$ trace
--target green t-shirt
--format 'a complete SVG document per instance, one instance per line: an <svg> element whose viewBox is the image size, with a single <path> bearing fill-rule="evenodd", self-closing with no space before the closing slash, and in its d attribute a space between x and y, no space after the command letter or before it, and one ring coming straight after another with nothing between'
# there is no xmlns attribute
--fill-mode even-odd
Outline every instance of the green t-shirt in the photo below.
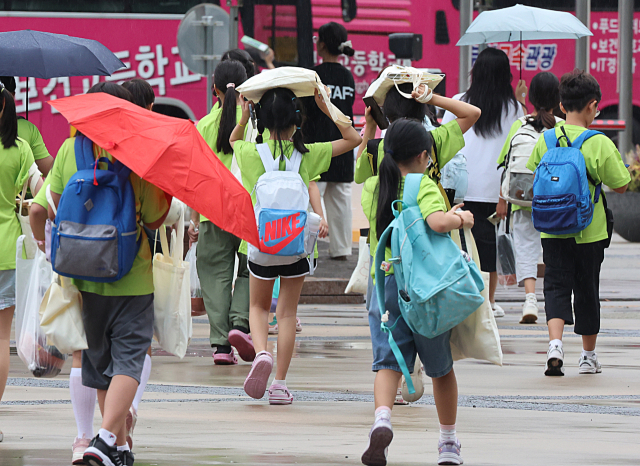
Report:
<svg viewBox="0 0 640 466"><path fill-rule="evenodd" d="M508 134L502 149L497 160L497 164L500 165L504 162L505 158L509 152L511 141L518 130L522 127L523 123L521 119L517 119L513 124ZM512 204L510 209L514 212L518 210L524 210L531 211L531 208ZM556 128L565 124L564 120L557 121L555 126Z"/></svg>
<svg viewBox="0 0 640 466"><path fill-rule="evenodd" d="M129 177L132 185L136 202L136 212L138 224L137 231L137 237L140 242L140 247L130 272L117 282L109 283L102 283L80 280L73 280L79 290L106 296L140 296L154 293L152 269L152 258L146 235L139 222L151 224L159 220L169 210L169 202L164 192L155 186L143 180L139 176L132 172ZM74 146L75 142L75 137L66 140L60 148L48 178L53 193L61 194L68 181L77 171ZM94 153L96 157L106 157L113 159L111 155L102 149L94 145Z"/></svg>
<svg viewBox="0 0 640 466"><path fill-rule="evenodd" d="M22 190L24 184L28 179L28 172L34 162L33 153L28 143L19 137L16 141L16 146L6 149L0 141L0 236L3 242L3 246L0 250L0 270L12 270L16 268L16 242L22 231L16 212L16 197Z"/></svg>
<svg viewBox="0 0 640 466"><path fill-rule="evenodd" d="M46 196L46 192L47 186L49 186L51 181L49 177L47 177L44 181L42 186L40 190L37 195L33 198L33 203L39 204L40 205L46 209L48 209L48 204L49 206Z"/></svg>
<svg viewBox="0 0 640 466"><path fill-rule="evenodd" d="M612 189L616 189L624 186L630 182L630 175L615 145L608 137L597 135L586 140L582 147L581 151L585 159L587 171L593 180L597 183L601 182ZM606 222L606 216L601 198L595 206L593 219L590 225L579 233L567 235L553 235L542 233L541 238L574 238L577 244L591 243L606 239L608 236ZM543 156L548 151L544 137L540 138L533 151L527 165L530 170L535 171ZM564 128L569 139L574 141L586 128L578 126L565 124ZM559 139L561 147L568 147L564 137ZM589 181L589 188L593 199L595 188ZM556 126L556 136L562 136L561 130Z"/></svg>
<svg viewBox="0 0 640 466"><path fill-rule="evenodd" d="M235 141L234 146L234 151L242 176L242 184L251 194L253 205L256 201L254 191L255 186L259 178L265 171L262 161L254 143L246 141ZM315 179L328 170L332 159L332 142L324 142L305 145L309 152L303 154L299 172L304 183L308 186L310 181ZM290 158L293 152L293 143L289 141L281 141L285 157ZM269 139L267 143L275 160L276 148L279 157L280 143ZM243 240L238 251L247 255L247 245ZM280 164L280 170L284 170L286 166L284 159Z"/></svg>
<svg viewBox="0 0 640 466"><path fill-rule="evenodd" d="M430 132L433 138L440 169L454 157L465 145L463 134L457 121L453 120L448 123L437 128ZM371 159L365 150L356 162L355 177L355 182L359 184L364 182L373 175L371 163ZM378 147L378 168L384 156L384 140L382 140Z"/></svg>
<svg viewBox="0 0 640 466"><path fill-rule="evenodd" d="M362 193L361 202L362 207L370 225L370 247L371 255L375 257L378 242L376 221L378 197L379 177L375 176L369 178L364 184ZM429 176L424 175L421 182L418 194L418 204L424 220L433 213L441 211L446 212L446 203L437 184ZM386 260L391 259L391 248L387 247L385 253ZM401 194L398 199L402 199L402 194L404 186L404 176L400 188ZM372 263L371 272L373 277L375 274L375 267ZM393 269L386 273L389 275L393 273Z"/></svg>
<svg viewBox="0 0 640 466"><path fill-rule="evenodd" d="M32 123L25 119L19 118L18 121L18 136L25 140L29 145L33 154L34 160L40 160L49 157L50 154L45 145L41 134L37 127Z"/></svg>

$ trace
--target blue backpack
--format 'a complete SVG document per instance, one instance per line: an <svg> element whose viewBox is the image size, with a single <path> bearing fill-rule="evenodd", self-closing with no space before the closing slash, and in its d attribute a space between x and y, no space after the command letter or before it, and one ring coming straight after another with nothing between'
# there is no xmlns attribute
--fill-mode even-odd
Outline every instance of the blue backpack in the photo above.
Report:
<svg viewBox="0 0 640 466"><path fill-rule="evenodd" d="M594 210L594 204L598 202L601 190L601 183L597 184L592 180L587 171L584 157L580 149L585 141L592 137L603 133L591 130L585 130L573 143L569 140L563 128L561 128L567 141L568 147L561 147L554 130L546 131L544 137L548 150L543 156L535 172L533 187L532 216L534 226L537 230L545 233L557 235L578 233L586 228L592 222ZM596 187L593 202L589 188L589 181Z"/></svg>
<svg viewBox="0 0 640 466"><path fill-rule="evenodd" d="M438 233L432 230L422 216L417 200L423 174L408 174L405 179L403 199L394 201L392 208L395 218L380 237L375 259L376 292L381 314L381 326L383 331L389 335L389 343L403 373L410 393L415 392L404 358L393 338L393 331L397 323L390 325L388 313L384 311L385 295L385 246L391 238L392 263L398 288L398 302L402 317L412 331L428 338L433 338L451 329L465 320L485 301L480 292L484 289L484 281L476 265L467 254L460 250L449 234ZM401 212L396 207L397 203L401 203Z"/></svg>
<svg viewBox="0 0 640 466"><path fill-rule="evenodd" d="M115 282L124 277L131 269L140 245L137 238L136 202L132 185L129 180L130 170L119 162L112 163L107 157L94 160L92 141L83 136L77 136L74 147L78 171L70 178L61 195L52 232L52 245L51 260L54 271L60 275L78 279L96 282ZM105 170L98 169L98 163L105 163L109 169Z"/></svg>

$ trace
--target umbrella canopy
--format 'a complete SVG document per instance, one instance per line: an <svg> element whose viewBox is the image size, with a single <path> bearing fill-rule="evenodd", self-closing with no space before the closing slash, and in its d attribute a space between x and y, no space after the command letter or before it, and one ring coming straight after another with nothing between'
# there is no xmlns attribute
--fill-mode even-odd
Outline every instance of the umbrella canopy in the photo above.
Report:
<svg viewBox="0 0 640 466"><path fill-rule="evenodd" d="M108 75L125 66L110 50L97 41L64 35L29 30L0 32L0 75L11 76L31 77L49 79L54 77L73 76Z"/></svg>
<svg viewBox="0 0 640 466"><path fill-rule="evenodd" d="M460 46L490 43L529 40L562 39L576 39L593 34L583 23L570 13L525 6L519 4L512 7L496 10L482 12L472 23L456 45Z"/></svg>
<svg viewBox="0 0 640 466"><path fill-rule="evenodd" d="M235 177L216 156L191 121L167 116L149 111L122 99L103 93L94 93L63 98L47 102L65 116L68 122L99 146L104 149L142 178L179 199L206 217L220 228L254 245L259 244L255 217L250 195Z"/></svg>

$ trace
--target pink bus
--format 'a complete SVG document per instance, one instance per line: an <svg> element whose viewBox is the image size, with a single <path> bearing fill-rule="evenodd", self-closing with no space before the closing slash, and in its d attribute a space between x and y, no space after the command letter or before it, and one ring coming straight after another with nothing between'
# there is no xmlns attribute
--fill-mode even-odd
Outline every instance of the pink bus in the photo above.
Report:
<svg viewBox="0 0 640 466"><path fill-rule="evenodd" d="M147 79L154 89L157 97L156 111L195 120L206 113L206 79L189 71L180 59L176 43L177 30L183 14L201 0L178 0L174 2L159 2L155 0L93 0L89 3L66 0L5 0L0 12L0 31L29 29L80 36L100 41L120 57L128 68L108 77L77 77L46 80L20 78L17 91L18 111L24 115L27 99L29 103L29 119L39 127L50 151L54 154L69 132L66 120L49 106L45 101L84 92L99 80L122 81L136 77ZM422 0L357 0L357 17L345 23L356 51L352 58L343 57L343 62L353 73L356 86L356 115L363 115L364 109L361 99L368 86L385 66L396 63L441 70L447 77L440 91L449 96L458 92L458 50L455 44L459 36L459 0L426 1ZM312 37L320 26L329 21L343 22L343 0L244 0L240 13L240 36L246 34L270 45L275 50L276 62L312 67L316 60ZM594 34L590 42L589 70L599 81L603 89L602 118L617 118L617 38L618 24L616 2L593 0L590 27ZM518 66L522 55L523 77L528 81L537 72L550 71L559 76L573 69L575 44L572 40L535 42L491 44L504 50L510 58L515 80L519 73ZM395 32L419 33L423 35L423 58L419 61L399 60L389 51L388 34ZM539 0L518 2L535 6L571 10L575 7L575 0ZM640 96L634 97L634 143L640 143ZM637 12L634 21L634 56L640 52L640 16ZM511 0L493 0L493 7L500 8L516 4Z"/></svg>

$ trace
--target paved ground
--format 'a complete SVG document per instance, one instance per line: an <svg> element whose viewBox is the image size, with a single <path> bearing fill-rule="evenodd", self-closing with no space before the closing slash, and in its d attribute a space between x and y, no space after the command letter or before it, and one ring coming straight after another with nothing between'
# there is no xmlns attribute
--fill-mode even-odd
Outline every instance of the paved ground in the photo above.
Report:
<svg viewBox="0 0 640 466"><path fill-rule="evenodd" d="M213 367L207 342L208 327L205 319L195 319L195 333L188 355L182 362L155 349L150 384L140 409L140 417L134 438L138 465L202 465L225 464L255 465L292 464L317 465L358 465L372 419L371 345L363 306L304 306L299 310L305 328L298 341L288 381L297 399L291 407L271 407L264 401L249 400L240 388L250 366ZM507 316L498 321L505 355L503 368L472 360L455 363L460 389L459 431L466 465L639 465L638 431L640 427L640 312L640 247L617 239L608 252L603 271L602 332L597 349L605 371L597 376L579 376L576 372L581 340L568 332L565 343L567 374L564 378L546 378L542 375L547 341L544 325L519 326L521 289L499 291ZM68 391L69 364L58 378L45 380L31 378L17 356L12 356L10 379L0 411L0 426L6 438L0 445L0 466L69 465L70 446L76 431ZM408 407L395 407L393 415L395 438L390 449L389 464L400 466L434 464L439 427L428 384L424 399Z"/></svg>

